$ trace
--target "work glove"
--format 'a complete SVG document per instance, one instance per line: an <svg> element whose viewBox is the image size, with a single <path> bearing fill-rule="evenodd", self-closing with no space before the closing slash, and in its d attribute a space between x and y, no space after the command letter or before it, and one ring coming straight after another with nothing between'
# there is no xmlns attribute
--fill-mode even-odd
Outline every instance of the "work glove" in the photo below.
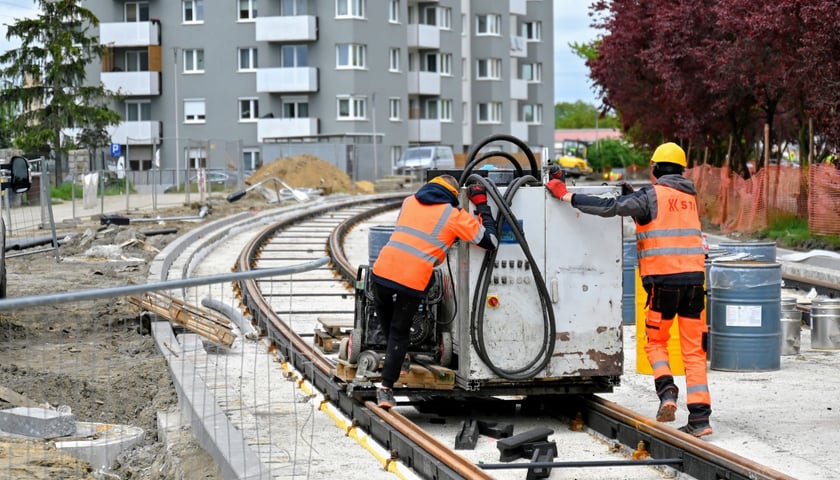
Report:
<svg viewBox="0 0 840 480"><path fill-rule="evenodd" d="M555 198L562 200L563 196L568 192L566 185L563 181L556 179L551 179L544 185L551 193Z"/></svg>
<svg viewBox="0 0 840 480"><path fill-rule="evenodd" d="M557 164L553 164L548 168L549 179L563 181L565 180L565 175L563 170Z"/></svg>
<svg viewBox="0 0 840 480"><path fill-rule="evenodd" d="M631 194L635 191L633 187L629 183L625 182L622 182L619 184L621 188L621 195L627 195Z"/></svg>
<svg viewBox="0 0 840 480"><path fill-rule="evenodd" d="M487 204L487 199L486 190L484 186L476 183L469 186L467 194L469 199L474 205L478 206Z"/></svg>

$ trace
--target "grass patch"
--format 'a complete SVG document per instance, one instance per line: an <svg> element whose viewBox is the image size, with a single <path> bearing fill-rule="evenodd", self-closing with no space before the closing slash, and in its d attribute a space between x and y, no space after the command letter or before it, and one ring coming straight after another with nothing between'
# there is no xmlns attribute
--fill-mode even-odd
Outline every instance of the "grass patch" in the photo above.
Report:
<svg viewBox="0 0 840 480"><path fill-rule="evenodd" d="M54 199L59 199L67 201L74 198L79 199L83 197L83 189L81 185L70 182L65 182L56 187L51 187L51 197ZM125 180L114 179L106 181L104 188L104 195L108 196L119 195L124 195L126 192L126 185ZM128 187L131 193L137 193L132 183L129 183ZM97 187L97 195L102 195L103 189L101 185Z"/></svg>
<svg viewBox="0 0 840 480"><path fill-rule="evenodd" d="M758 233L758 237L775 240L778 246L792 248L817 249L822 249L836 251L840 250L840 237L832 236L814 235L809 231L807 219L802 219L794 217L783 217L773 221L768 229Z"/></svg>

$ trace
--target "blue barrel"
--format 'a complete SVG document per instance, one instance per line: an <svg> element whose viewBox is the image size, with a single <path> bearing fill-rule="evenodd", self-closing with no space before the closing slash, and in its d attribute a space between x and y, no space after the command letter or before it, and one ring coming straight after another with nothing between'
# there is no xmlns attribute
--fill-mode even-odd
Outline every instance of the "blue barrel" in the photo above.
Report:
<svg viewBox="0 0 840 480"><path fill-rule="evenodd" d="M369 265L372 267L379 254L379 253L388 241L395 227L392 225L379 225L371 227L369 232L368 241Z"/></svg>
<svg viewBox="0 0 840 480"><path fill-rule="evenodd" d="M635 325L636 321L636 290L636 278L637 256L636 241L623 241L623 276L622 280L623 286L622 313L622 325Z"/></svg>
<svg viewBox="0 0 840 480"><path fill-rule="evenodd" d="M781 264L752 261L712 261L710 272L710 296L709 300L711 315L710 367L715 370L734 371L770 371L780 369L781 343Z"/></svg>
<svg viewBox="0 0 840 480"><path fill-rule="evenodd" d="M730 254L745 253L749 254L756 260L763 262L767 262L771 263L776 262L776 243L773 241L748 241L746 242L722 242L718 244L719 248L725 250Z"/></svg>

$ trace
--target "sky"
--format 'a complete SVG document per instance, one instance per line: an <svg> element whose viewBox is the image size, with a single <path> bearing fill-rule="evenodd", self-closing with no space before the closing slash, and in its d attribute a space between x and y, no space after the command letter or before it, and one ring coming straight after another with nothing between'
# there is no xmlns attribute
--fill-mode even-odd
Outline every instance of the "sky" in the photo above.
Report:
<svg viewBox="0 0 840 480"><path fill-rule="evenodd" d="M572 42L586 43L596 38L596 31L589 26L588 8L591 2L587 0L552 0L554 4L554 56L555 102L573 102L580 100L596 106L600 104L592 89L583 60L573 54L568 44ZM6 39L6 24L11 24L20 18L34 16L36 11L34 0L0 0L0 53L13 47Z"/></svg>

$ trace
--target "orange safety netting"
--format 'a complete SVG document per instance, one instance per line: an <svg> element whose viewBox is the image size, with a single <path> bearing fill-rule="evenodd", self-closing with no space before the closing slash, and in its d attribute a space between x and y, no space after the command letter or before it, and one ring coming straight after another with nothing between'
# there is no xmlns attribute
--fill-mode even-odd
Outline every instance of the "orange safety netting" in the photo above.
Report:
<svg viewBox="0 0 840 480"><path fill-rule="evenodd" d="M695 183L698 192L697 199L700 216L719 227L723 233L739 232L752 233L765 229L776 219L787 217L808 217L810 233L821 235L840 235L840 170L830 165L819 165L803 168L772 166L764 168L746 180L730 171L727 167L720 168L702 165L687 170L685 175Z"/></svg>

